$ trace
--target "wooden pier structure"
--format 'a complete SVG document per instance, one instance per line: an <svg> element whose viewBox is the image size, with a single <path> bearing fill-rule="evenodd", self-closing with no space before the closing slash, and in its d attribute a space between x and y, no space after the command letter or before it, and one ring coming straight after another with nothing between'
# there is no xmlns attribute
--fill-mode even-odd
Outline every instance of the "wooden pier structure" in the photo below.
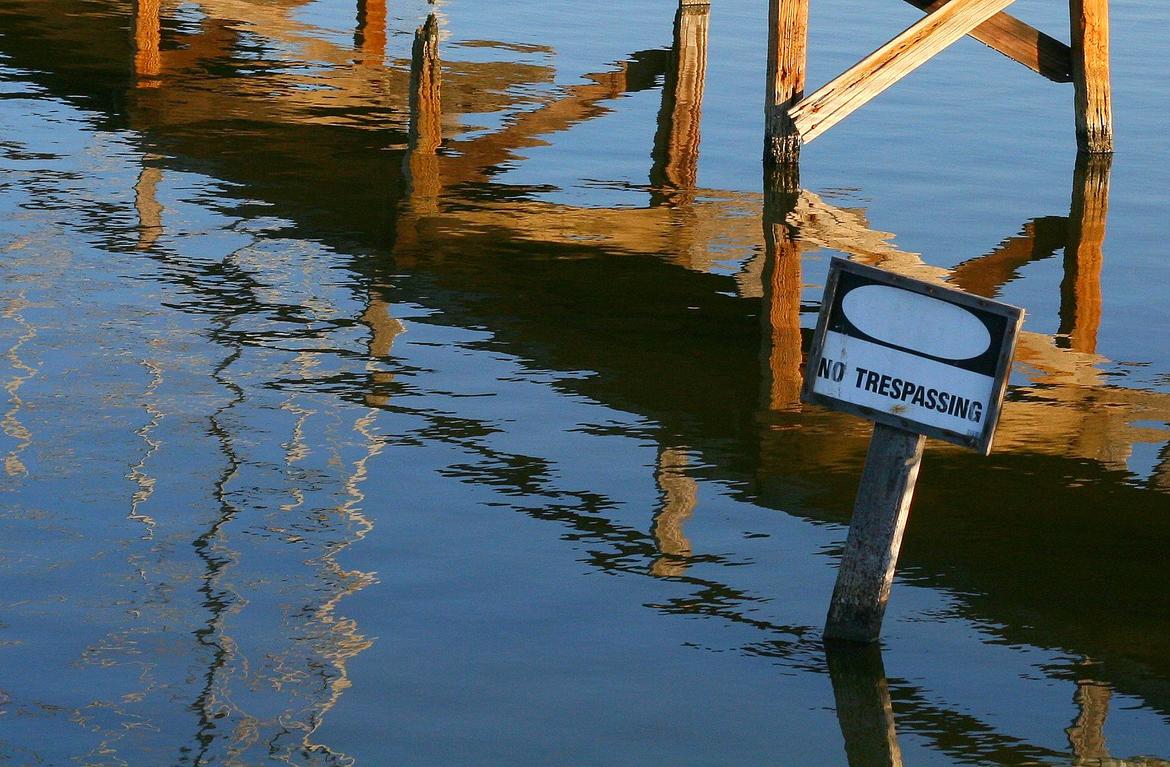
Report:
<svg viewBox="0 0 1170 767"><path fill-rule="evenodd" d="M1073 82L1077 141L1080 151L1103 155L1113 151L1109 64L1109 27L1108 0L1069 0L1071 47L1003 12L1014 0L906 0L926 12L926 16L810 95L805 95L809 0L770 0L764 159L768 165L789 166L798 162L800 145L816 138L956 41L968 35L1053 82Z"/></svg>

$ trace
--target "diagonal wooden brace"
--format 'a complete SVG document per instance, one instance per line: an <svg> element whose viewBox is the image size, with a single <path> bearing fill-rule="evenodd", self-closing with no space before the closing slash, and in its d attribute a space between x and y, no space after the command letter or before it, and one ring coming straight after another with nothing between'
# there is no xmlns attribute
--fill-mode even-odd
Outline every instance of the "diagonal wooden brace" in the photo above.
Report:
<svg viewBox="0 0 1170 767"><path fill-rule="evenodd" d="M1014 0L952 0L910 27L841 75L795 105L788 113L803 142L809 142L862 106L953 43L1011 4Z"/></svg>
<svg viewBox="0 0 1170 767"><path fill-rule="evenodd" d="M1072 50L1069 46L1007 13L998 13L972 31L970 36L996 51L1050 80L1060 83L1072 82L1073 76ZM904 0L909 4L929 13L940 8L950 0Z"/></svg>

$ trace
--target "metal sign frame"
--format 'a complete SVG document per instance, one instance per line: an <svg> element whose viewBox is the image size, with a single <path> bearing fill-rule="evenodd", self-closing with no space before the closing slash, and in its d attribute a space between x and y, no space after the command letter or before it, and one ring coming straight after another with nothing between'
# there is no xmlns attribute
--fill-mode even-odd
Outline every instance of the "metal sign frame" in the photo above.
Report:
<svg viewBox="0 0 1170 767"><path fill-rule="evenodd" d="M834 257L831 262L821 308L810 352L807 358L801 395L802 401L844 412L908 431L922 434L973 449L985 455L990 453L1008 381L1008 376L1024 314L1020 308L935 284L906 277L873 267ZM1005 320L1003 336L991 338L991 344L999 347L994 368L992 391L979 436L972 436L877 409L868 407L813 391L824 349L826 334L843 272L855 275L865 280L922 295L980 313L995 315ZM929 360L929 355L919 355Z"/></svg>

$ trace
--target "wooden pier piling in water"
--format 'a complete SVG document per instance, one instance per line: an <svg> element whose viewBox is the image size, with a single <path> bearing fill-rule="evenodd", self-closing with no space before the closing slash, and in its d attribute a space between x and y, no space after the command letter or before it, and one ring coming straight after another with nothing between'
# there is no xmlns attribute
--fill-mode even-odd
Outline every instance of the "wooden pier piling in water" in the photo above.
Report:
<svg viewBox="0 0 1170 767"><path fill-rule="evenodd" d="M1080 150L1099 155L1113 150L1109 63L1108 0L1069 0L1072 46L1066 45L1004 12L1014 0L905 0L928 15L809 96L803 97L807 54L808 0L770 0L764 156L765 164L780 165L798 160L800 144L814 139L959 39L969 35L1053 82L1073 82L1077 143Z"/></svg>

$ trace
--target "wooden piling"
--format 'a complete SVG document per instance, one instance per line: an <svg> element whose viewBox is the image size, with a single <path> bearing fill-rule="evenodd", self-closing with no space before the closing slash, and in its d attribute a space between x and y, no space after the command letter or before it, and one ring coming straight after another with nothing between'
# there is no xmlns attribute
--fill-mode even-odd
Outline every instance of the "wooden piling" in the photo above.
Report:
<svg viewBox="0 0 1170 767"><path fill-rule="evenodd" d="M437 16L430 14L423 26L416 30L413 46L409 88L409 101L408 154L405 165L411 199L414 206L429 209L435 207L441 186L436 153L442 142L441 65L439 54L439 30Z"/></svg>
<svg viewBox="0 0 1170 767"><path fill-rule="evenodd" d="M767 80L765 107L765 133L764 162L766 166L794 165L799 161L800 136L789 115L789 109L803 98L806 79L808 15L808 0L769 0Z"/></svg>
<svg viewBox="0 0 1170 767"><path fill-rule="evenodd" d="M876 423L870 444L843 556L834 590L824 633L825 638L864 642L878 641L925 443L924 436L886 425Z"/></svg>
<svg viewBox="0 0 1170 767"><path fill-rule="evenodd" d="M1064 262L1064 277L1061 284L1060 324L1058 330L1070 349L1095 354L1102 311L1101 275L1103 264L1103 249L1108 211L1111 155L1079 153L1075 167Z"/></svg>
<svg viewBox="0 0 1170 767"><path fill-rule="evenodd" d="M825 642L826 659L833 690L837 716L845 746L848 767L902 767L903 762L897 737L892 703L880 650L876 645L865 646L851 643Z"/></svg>
<svg viewBox="0 0 1170 767"><path fill-rule="evenodd" d="M709 31L710 5L706 3L685 3L680 3L675 18L673 47L664 85L655 141L650 181L655 190L652 194L654 204L675 200L679 196L672 191L680 189L685 197L695 189L697 178L702 102L704 93Z"/></svg>
<svg viewBox="0 0 1170 767"><path fill-rule="evenodd" d="M865 104L947 47L963 37L1010 4L1014 0L951 0L940 8L910 27L841 75L795 105L789 112L802 141L810 141Z"/></svg>
<svg viewBox="0 0 1170 767"><path fill-rule="evenodd" d="M1096 154L1111 153L1113 148L1109 50L1110 38L1108 0L1069 0L1070 13L1077 143L1080 150Z"/></svg>

